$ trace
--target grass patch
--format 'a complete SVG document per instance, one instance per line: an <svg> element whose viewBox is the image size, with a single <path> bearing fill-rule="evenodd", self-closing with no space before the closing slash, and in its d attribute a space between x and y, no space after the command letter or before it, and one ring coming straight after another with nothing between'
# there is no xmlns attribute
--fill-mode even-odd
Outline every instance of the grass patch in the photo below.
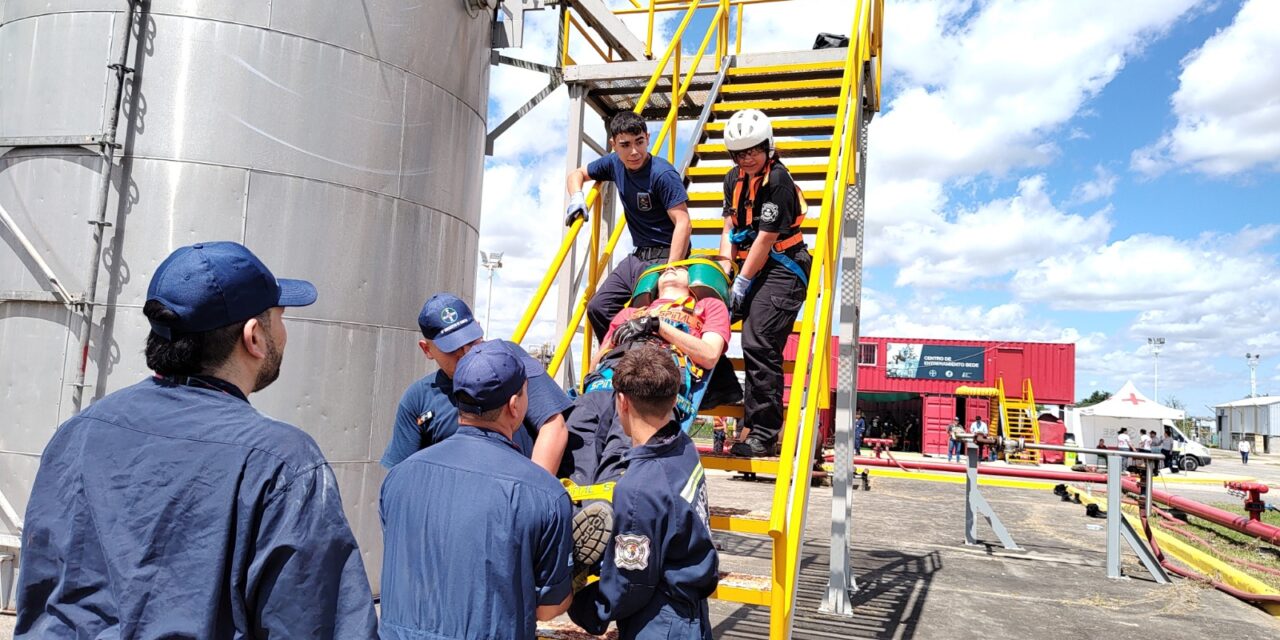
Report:
<svg viewBox="0 0 1280 640"><path fill-rule="evenodd" d="M1225 561L1239 560L1280 571L1280 548L1248 535L1188 514L1187 522L1182 528L1209 543L1209 545L1170 529L1162 518L1153 517L1151 521L1156 527L1198 549ZM1275 588L1280 590L1280 575L1243 565L1237 562L1230 562L1233 566ZM1211 506L1247 517L1247 513L1239 503L1218 503ZM1280 514L1273 512L1265 512L1262 521L1280 527Z"/></svg>

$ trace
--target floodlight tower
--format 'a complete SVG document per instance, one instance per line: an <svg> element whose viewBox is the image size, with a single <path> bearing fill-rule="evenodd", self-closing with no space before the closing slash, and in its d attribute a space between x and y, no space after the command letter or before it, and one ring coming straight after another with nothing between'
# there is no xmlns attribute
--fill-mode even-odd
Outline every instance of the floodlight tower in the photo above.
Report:
<svg viewBox="0 0 1280 640"><path fill-rule="evenodd" d="M1147 339L1147 341L1154 359L1154 399L1156 404L1159 404L1159 356L1166 341L1164 337L1153 337Z"/></svg>
<svg viewBox="0 0 1280 640"><path fill-rule="evenodd" d="M1246 353L1245 357L1250 370L1250 397L1257 397L1257 391L1256 372L1260 362L1261 355L1254 353Z"/></svg>
<svg viewBox="0 0 1280 640"><path fill-rule="evenodd" d="M495 271L503 266L502 262L503 252L487 252L481 251L482 267L489 271L488 295L486 309L485 334L489 336L489 327L492 303L492 289Z"/></svg>

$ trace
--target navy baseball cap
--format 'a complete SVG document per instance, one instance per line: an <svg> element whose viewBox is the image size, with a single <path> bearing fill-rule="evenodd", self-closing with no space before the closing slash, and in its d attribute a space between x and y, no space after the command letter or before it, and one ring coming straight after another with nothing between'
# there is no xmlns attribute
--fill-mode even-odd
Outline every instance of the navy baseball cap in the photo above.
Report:
<svg viewBox="0 0 1280 640"><path fill-rule="evenodd" d="M433 296L424 304L418 318L418 323L425 338L433 341L438 349L446 353L451 353L483 337L483 329L476 321L469 307L460 299L450 293L441 293Z"/></svg>
<svg viewBox="0 0 1280 640"><path fill-rule="evenodd" d="M458 409L467 413L478 414L501 407L520 392L527 379L525 368L520 359L500 341L483 342L469 351L459 362L453 377L453 400Z"/></svg>
<svg viewBox="0 0 1280 640"><path fill-rule="evenodd" d="M194 244L177 249L164 260L155 271L148 288L146 301L157 301L178 315L178 321L162 324L151 321L152 332L167 340L176 335L208 331L250 319L273 307L306 306L316 302L318 292L312 283L303 280L279 279L247 248L239 243L220 241Z"/></svg>

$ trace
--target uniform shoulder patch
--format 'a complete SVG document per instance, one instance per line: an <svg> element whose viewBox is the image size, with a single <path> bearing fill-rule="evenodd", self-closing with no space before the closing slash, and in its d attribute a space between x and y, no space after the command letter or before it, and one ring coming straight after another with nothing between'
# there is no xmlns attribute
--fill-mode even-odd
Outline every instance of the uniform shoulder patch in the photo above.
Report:
<svg viewBox="0 0 1280 640"><path fill-rule="evenodd" d="M646 535L628 534L617 535L615 542L615 564L619 569L630 570L643 570L647 568L650 554L650 539Z"/></svg>
<svg viewBox="0 0 1280 640"><path fill-rule="evenodd" d="M779 212L778 204L771 202L764 202L761 208L761 218L763 222L771 223L777 220Z"/></svg>

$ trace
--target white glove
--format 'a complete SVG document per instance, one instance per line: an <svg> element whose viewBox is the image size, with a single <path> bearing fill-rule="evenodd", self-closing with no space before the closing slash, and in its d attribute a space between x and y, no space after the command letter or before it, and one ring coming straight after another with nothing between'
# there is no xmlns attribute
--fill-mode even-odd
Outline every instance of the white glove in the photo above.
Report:
<svg viewBox="0 0 1280 640"><path fill-rule="evenodd" d="M572 194L569 205L566 210L565 227L572 226L573 222L580 216L584 222L588 222L589 216L585 201L585 197L584 192L580 190Z"/></svg>

